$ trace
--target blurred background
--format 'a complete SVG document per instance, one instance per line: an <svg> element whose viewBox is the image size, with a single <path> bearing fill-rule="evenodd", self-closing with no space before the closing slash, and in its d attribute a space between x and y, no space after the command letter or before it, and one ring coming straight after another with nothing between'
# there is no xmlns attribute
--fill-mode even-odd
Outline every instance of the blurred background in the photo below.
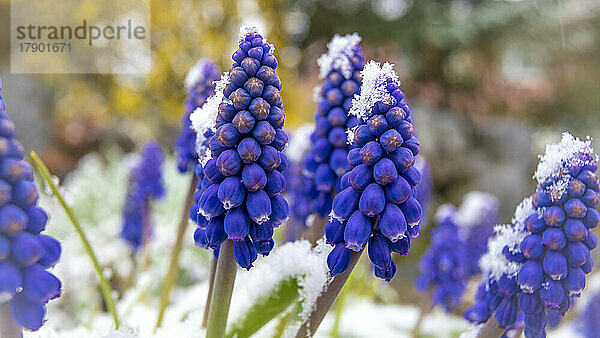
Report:
<svg viewBox="0 0 600 338"><path fill-rule="evenodd" d="M508 223L518 202L534 190L534 182L531 177L544 144L558 141L563 130L580 137L599 136L600 127L600 2L596 0L503 1L499 0L321 0L176 0L151 0L152 71L145 76L101 75L32 75L10 74L9 55L9 0L0 0L0 76L4 83L2 94L26 149L38 151L55 174L65 176L83 155L116 145L124 152L136 151L147 139L156 138L167 149L171 149L179 129L185 94L183 80L189 68L201 57L210 57L224 70L228 69L240 24L255 24L274 43L283 85L284 107L287 115L286 128L292 129L312 121L315 105L312 101L312 88L320 83L316 61L333 35L359 32L366 58L394 63L402 81L402 88L411 102L424 154L432 168L434 187L433 200L429 208L430 215L443 202L459 203L469 190L482 190L496 195L501 203L501 222ZM415 274L403 272L394 281L412 280ZM423 250L427 240L416 242L417 250ZM406 269L416 269L415 264L407 264Z"/></svg>

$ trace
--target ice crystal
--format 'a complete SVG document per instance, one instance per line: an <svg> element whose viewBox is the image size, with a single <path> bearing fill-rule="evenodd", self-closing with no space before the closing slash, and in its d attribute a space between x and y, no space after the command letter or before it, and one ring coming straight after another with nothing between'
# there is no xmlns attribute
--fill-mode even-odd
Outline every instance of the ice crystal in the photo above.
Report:
<svg viewBox="0 0 600 338"><path fill-rule="evenodd" d="M310 136L315 128L314 123L307 123L302 125L297 128L291 133L289 142L285 152L289 160L296 163L300 163L308 149L311 144L310 140Z"/></svg>
<svg viewBox="0 0 600 338"><path fill-rule="evenodd" d="M347 79L351 78L354 70L354 68L351 63L351 59L355 54L354 49L357 48L361 40L362 39L358 33L348 34L349 35L341 36L336 34L331 41L327 44L328 52L321 55L317 61L320 72L320 78L325 78L333 69L340 71L345 78Z"/></svg>
<svg viewBox="0 0 600 338"><path fill-rule="evenodd" d="M386 62L382 66L380 62L369 61L361 72L362 80L363 81L360 94L355 95L352 101L352 107L348 115L353 115L360 119L365 120L371 116L373 106L378 102L393 103L393 99L386 87L388 78L399 84L398 76L393 69L394 65Z"/></svg>

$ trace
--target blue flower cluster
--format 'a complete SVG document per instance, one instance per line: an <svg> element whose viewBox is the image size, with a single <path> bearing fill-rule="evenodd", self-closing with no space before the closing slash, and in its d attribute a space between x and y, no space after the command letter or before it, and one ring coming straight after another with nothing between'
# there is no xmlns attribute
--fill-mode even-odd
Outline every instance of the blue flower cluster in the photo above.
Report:
<svg viewBox="0 0 600 338"><path fill-rule="evenodd" d="M399 89L398 80L391 64L386 63L382 66L378 63L370 61L361 73L363 81L361 92L352 102L351 114L357 117L358 123L347 132L352 148L348 153L347 160L352 169L341 177L340 192L333 200L331 217L325 229L327 242L335 246L327 260L331 275L336 275L345 271L349 265L351 253L361 251L368 242L368 251L376 276L389 281L395 275L396 267L391 257L393 251L404 255L408 253L411 239L418 236L419 224L421 217L421 207L416 198L416 187L420 180L420 173L413 165L420 148L420 141L415 137L410 110L404 100L404 93Z"/></svg>
<svg viewBox="0 0 600 338"><path fill-rule="evenodd" d="M216 65L209 59L204 58L199 60L189 72L186 78L185 82L188 94L184 102L184 107L185 111L181 119L181 123L182 127L180 133L175 142L175 150L178 156L178 168L179 172L184 173L194 168L198 161L198 155L196 149L196 135L191 126L190 116L196 108L200 107L206 102L207 98L214 94L214 81L218 80L220 76L220 72Z"/></svg>
<svg viewBox="0 0 600 338"><path fill-rule="evenodd" d="M136 250L148 243L152 233L151 220L151 211L150 204L151 200L162 198L165 193L165 189L162 174L162 169L164 161L164 156L160 145L154 141L150 141L144 147L141 152L140 157L137 163L130 173L128 189L123 210L123 227L120 235L124 239Z"/></svg>
<svg viewBox="0 0 600 338"><path fill-rule="evenodd" d="M539 185L534 195L523 202L516 212L513 228L498 229L500 233L490 241L489 248L496 253L482 259L483 270L490 270L491 278L486 281L485 294L478 296L479 301L464 314L470 321L483 322L493 313L501 328L514 324L519 312L524 313L525 337L545 337L546 324L555 310L561 317L569 310L572 297L578 297L585 286L585 275L592 271L593 261L590 251L597 246L597 236L590 230L600 224L600 214L597 209L600 202L599 188L600 184L595 172L598 167L589 141L583 142L566 133L560 143L548 146L535 174ZM497 259L499 252L505 260Z"/></svg>
<svg viewBox="0 0 600 338"><path fill-rule="evenodd" d="M61 254L61 246L57 240L41 233L45 228L49 216L36 205L39 193L33 180L33 171L31 166L23 161L24 153L21 145L15 139L16 127L6 114L6 106L0 95L0 302L8 302L12 318L17 326L36 331L44 324L45 304L61 295L61 281L47 270L56 264Z"/></svg>
<svg viewBox="0 0 600 338"><path fill-rule="evenodd" d="M459 237L459 228L457 224L457 211L455 207L447 203L438 208L436 215L436 227L432 230L430 246L421 259L419 267L421 272L415 281L415 288L420 292L424 293L430 291L432 304L443 306L446 311L450 312L456 309L461 303L462 297L467 281L468 265L466 260L467 254L467 246Z"/></svg>
<svg viewBox="0 0 600 338"><path fill-rule="evenodd" d="M596 338L600 337L600 293L597 289L593 294L589 295L590 297L586 299L587 303L576 319L574 326L581 335L581 336L589 338Z"/></svg>
<svg viewBox="0 0 600 338"><path fill-rule="evenodd" d="M222 95L216 116L216 132L207 142L212 157L204 166L200 184L201 190L196 193L192 212L197 210L196 219L198 227L194 235L197 246L217 250L226 239L234 240L234 258L241 267L250 269L258 254L268 255L274 246L273 230L289 218L288 202L281 196L286 187L286 180L283 174L287 166L287 159L283 151L289 139L283 129L285 115L282 109L281 82L275 71L278 63L273 54L273 46L253 29L248 29L240 37L239 48L232 56L234 63L229 71L228 82L221 92L214 95Z"/></svg>
<svg viewBox="0 0 600 338"><path fill-rule="evenodd" d="M422 215L420 223L420 229L422 229L426 226L427 218L427 212L433 189L433 179L431 169L429 164L423 155L418 155L415 159L415 166L419 171L421 175L421 180L419 184L416 188L416 197L422 208Z"/></svg>
<svg viewBox="0 0 600 338"><path fill-rule="evenodd" d="M340 189L340 178L350 169L347 160L348 146L346 140L346 128L358 125L357 118L348 114L354 95L359 93L361 82L360 73L363 69L365 60L362 49L359 44L361 37L355 33L343 37L336 35L328 45L328 52L322 55L318 61L320 68L321 78L326 78L318 91L317 106L317 111L315 115L315 130L311 137L312 147L304 159L303 172L308 179L304 182L303 192L308 202L308 214L315 213L323 218L331 212L332 199Z"/></svg>

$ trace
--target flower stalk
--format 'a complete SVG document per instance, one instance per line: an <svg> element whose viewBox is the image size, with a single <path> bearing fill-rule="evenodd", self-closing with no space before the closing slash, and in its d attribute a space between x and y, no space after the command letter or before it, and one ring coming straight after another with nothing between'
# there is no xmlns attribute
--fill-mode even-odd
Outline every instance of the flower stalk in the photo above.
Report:
<svg viewBox="0 0 600 338"><path fill-rule="evenodd" d="M215 274L214 287L209 310L207 326L206 338L219 338L224 337L225 333L230 304L232 296L236 273L236 263L234 259L234 249L232 240L226 240L221 246L219 253Z"/></svg>
<svg viewBox="0 0 600 338"><path fill-rule="evenodd" d="M183 239L188 225L189 211L193 201L193 196L196 189L197 179L197 175L192 175L187 195L186 195L179 223L177 235L172 251L169 268L168 272L164 280L164 283L161 292L159 309L155 329L161 327L165 311L169 301L169 296L179 271L179 260L183 245Z"/></svg>
<svg viewBox="0 0 600 338"><path fill-rule="evenodd" d="M423 321L427 316L433 310L434 306L433 302L430 301L433 290L431 287L421 299L419 306L419 315L416 322L411 334L412 338L417 338L419 335Z"/></svg>
<svg viewBox="0 0 600 338"><path fill-rule="evenodd" d="M491 316L484 326L479 332L477 336L477 338L494 338L501 337L503 334L505 330L504 328L500 328L498 323L494 316Z"/></svg>
<svg viewBox="0 0 600 338"><path fill-rule="evenodd" d="M51 174L49 170L41 158L33 151L30 154L30 155L36 168L52 192L67 215L79 237L86 252L90 259L98 277L101 291L106 306L112 317L115 329L119 330L119 321L112 295L111 287L104 275L102 268L99 263L93 249L72 209L67 204L64 198L56 185L52 179Z"/></svg>
<svg viewBox="0 0 600 338"><path fill-rule="evenodd" d="M308 241L315 247L318 240L323 237L325 227L328 221L327 217L322 217L317 214L313 214L313 219L310 226L305 232L303 236Z"/></svg>
<svg viewBox="0 0 600 338"><path fill-rule="evenodd" d="M327 287L326 291L324 292L317 298L315 306L307 321L303 323L295 337L298 338L302 338L314 335L320 324L338 296L356 265L363 251L363 250L351 253L350 262L348 268L343 272L335 276Z"/></svg>
<svg viewBox="0 0 600 338"><path fill-rule="evenodd" d="M209 275L209 287L205 304L205 308L203 317L202 328L206 328L208 320L208 316L214 287L214 283L217 265L217 258L213 256L210 270Z"/></svg>

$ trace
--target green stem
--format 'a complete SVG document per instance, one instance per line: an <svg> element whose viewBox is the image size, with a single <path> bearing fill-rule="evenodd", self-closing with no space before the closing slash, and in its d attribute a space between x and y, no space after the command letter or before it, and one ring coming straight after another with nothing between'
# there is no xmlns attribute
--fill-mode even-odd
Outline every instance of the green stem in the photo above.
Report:
<svg viewBox="0 0 600 338"><path fill-rule="evenodd" d="M313 336L322 321L334 302L356 265L363 251L362 249L360 252L352 252L349 266L345 272L335 276L324 292L317 298L315 307L308 319L305 323L303 323L295 337L298 338L303 338L309 336Z"/></svg>
<svg viewBox="0 0 600 338"><path fill-rule="evenodd" d="M209 278L208 283L209 281L209 287L205 304L202 326L204 328L206 328L210 306L212 295L213 293L215 276L217 264L217 259L213 256L212 261Z"/></svg>
<svg viewBox="0 0 600 338"><path fill-rule="evenodd" d="M0 303L0 337L13 338L22 338L23 336L21 328L15 324L12 318L8 304L9 303Z"/></svg>
<svg viewBox="0 0 600 338"><path fill-rule="evenodd" d="M227 239L221 246L218 258L214 284L214 288L210 306L207 327L206 338L224 338L226 327L235 278L237 265L233 257L234 253L233 242Z"/></svg>
<svg viewBox="0 0 600 338"><path fill-rule="evenodd" d="M313 218L310 227L304 232L303 237L315 246L318 240L323 237L325 227L327 223L328 219L320 216L316 214L313 214Z"/></svg>
<svg viewBox="0 0 600 338"><path fill-rule="evenodd" d="M501 337L504 332L505 332L505 328L499 328L499 324L496 320L494 316L495 315L491 315L487 322L486 322L484 326L479 332L477 336L477 338L494 338Z"/></svg>
<svg viewBox="0 0 600 338"><path fill-rule="evenodd" d="M426 317L433 309L434 305L431 301L433 290L434 289L430 288L425 295L422 296L421 302L419 308L419 315L416 322L411 335L413 338L417 338L419 336L421 327L423 322Z"/></svg>
<svg viewBox="0 0 600 338"><path fill-rule="evenodd" d="M51 174L44 162L33 150L30 154L35 166L67 215L72 224L79 236L84 248L92 263L98 277L102 295L105 303L112 316L116 331L119 329L119 321L113 299L111 293L111 286L105 278L102 269L92 248L80 224L71 208L68 206L58 188L54 183L52 179Z"/></svg>
<svg viewBox="0 0 600 338"><path fill-rule="evenodd" d="M155 329L161 327L164 316L164 314L169 302L169 296L174 284L179 271L179 260L183 245L184 236L187 228L190 208L193 201L193 196L196 190L197 176L193 174L185 200L178 227L177 237L172 251L169 268L161 291L159 309Z"/></svg>

